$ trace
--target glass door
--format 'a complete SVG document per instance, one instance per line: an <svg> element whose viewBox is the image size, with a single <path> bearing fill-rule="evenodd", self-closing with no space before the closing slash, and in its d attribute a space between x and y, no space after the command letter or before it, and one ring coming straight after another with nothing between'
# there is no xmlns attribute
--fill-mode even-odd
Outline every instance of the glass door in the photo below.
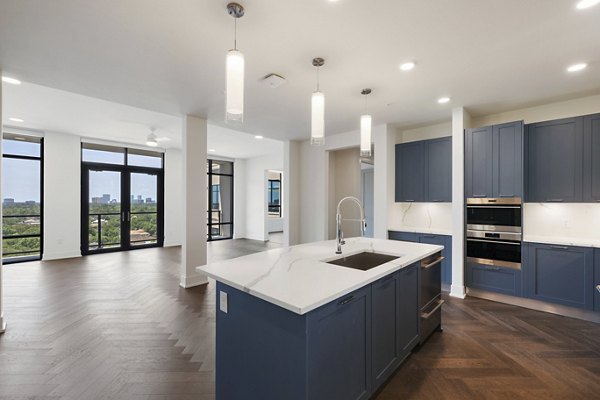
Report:
<svg viewBox="0 0 600 400"><path fill-rule="evenodd" d="M87 174L87 198L83 205L85 210L84 227L82 234L84 246L81 250L85 253L97 252L108 249L117 250L122 248L123 228L125 217L122 208L122 172L117 170L102 170L88 169L83 172Z"/></svg>
<svg viewBox="0 0 600 400"><path fill-rule="evenodd" d="M130 204L126 219L129 224L129 247L138 247L158 244L159 230L159 211L158 188L159 178L157 173L153 173L131 172L129 179Z"/></svg>

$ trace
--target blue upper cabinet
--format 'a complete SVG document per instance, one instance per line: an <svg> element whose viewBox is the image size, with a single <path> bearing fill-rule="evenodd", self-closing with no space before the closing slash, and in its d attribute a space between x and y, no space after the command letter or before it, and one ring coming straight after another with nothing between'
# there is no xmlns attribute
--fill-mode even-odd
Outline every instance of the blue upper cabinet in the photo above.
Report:
<svg viewBox="0 0 600 400"><path fill-rule="evenodd" d="M533 299L560 304L577 308L592 309L594 300L593 286L594 264L594 250L591 248L551 245L546 244L528 243L527 247L528 255L525 265L526 275L527 296Z"/></svg>
<svg viewBox="0 0 600 400"><path fill-rule="evenodd" d="M523 168L524 126L522 121L517 121L504 124L472 129L468 129L466 133L465 154L465 188L467 198L476 198L523 197Z"/></svg>
<svg viewBox="0 0 600 400"><path fill-rule="evenodd" d="M451 136L437 139L396 144L395 175L395 202L451 202L452 174L452 159Z"/></svg>
<svg viewBox="0 0 600 400"><path fill-rule="evenodd" d="M482 128L468 129L466 133L465 154L465 163L466 180L465 185L467 198L479 198L494 197L493 192L493 130L491 126Z"/></svg>
<svg viewBox="0 0 600 400"><path fill-rule="evenodd" d="M589 202L600 202L600 114L595 114L584 117L584 147L585 151L584 158L584 201Z"/></svg>
<svg viewBox="0 0 600 400"><path fill-rule="evenodd" d="M523 153L524 141L524 126L522 121L493 126L493 147L494 151L493 160L493 193L495 198L512 197L523 197L523 161L524 157Z"/></svg>
<svg viewBox="0 0 600 400"><path fill-rule="evenodd" d="M583 202L584 135L584 117L577 117L537 123L528 125L527 130L527 202Z"/></svg>
<svg viewBox="0 0 600 400"><path fill-rule="evenodd" d="M396 167L395 170L396 176L395 181L395 202L421 202L425 201L425 186L424 182L425 174L425 159L424 146L423 141L400 144L396 145L395 163Z"/></svg>
<svg viewBox="0 0 600 400"><path fill-rule="evenodd" d="M452 202L452 144L451 137L445 137L439 139L429 140L425 142L426 167L426 201L431 202Z"/></svg>

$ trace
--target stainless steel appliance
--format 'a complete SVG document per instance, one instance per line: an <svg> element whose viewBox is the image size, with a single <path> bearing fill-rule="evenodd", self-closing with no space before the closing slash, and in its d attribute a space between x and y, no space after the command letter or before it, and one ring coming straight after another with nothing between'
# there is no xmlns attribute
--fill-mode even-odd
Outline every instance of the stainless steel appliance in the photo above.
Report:
<svg viewBox="0 0 600 400"><path fill-rule="evenodd" d="M494 266L521 269L522 222L522 198L469 198L467 202L467 261Z"/></svg>
<svg viewBox="0 0 600 400"><path fill-rule="evenodd" d="M420 264L420 306L421 316L420 339L421 344L437 329L441 330L441 308L444 302L441 298L441 263L444 259L440 251L422 260Z"/></svg>

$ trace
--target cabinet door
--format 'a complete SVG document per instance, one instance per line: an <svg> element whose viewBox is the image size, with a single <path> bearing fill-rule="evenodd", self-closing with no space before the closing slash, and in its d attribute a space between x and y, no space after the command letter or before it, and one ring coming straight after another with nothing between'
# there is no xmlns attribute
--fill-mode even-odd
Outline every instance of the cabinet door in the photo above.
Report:
<svg viewBox="0 0 600 400"><path fill-rule="evenodd" d="M466 198L478 198L493 197L493 137L492 126L488 127L472 129L467 130L466 137Z"/></svg>
<svg viewBox="0 0 600 400"><path fill-rule="evenodd" d="M419 234L419 242L422 243L443 246L442 255L444 259L441 266L442 282L447 284L451 283L451 237L445 235L423 234Z"/></svg>
<svg viewBox="0 0 600 400"><path fill-rule="evenodd" d="M600 312L600 249L595 249L595 266L593 286L594 286L594 310Z"/></svg>
<svg viewBox="0 0 600 400"><path fill-rule="evenodd" d="M527 260L527 289L528 297L539 300L561 304L574 307L592 309L593 305L593 249L589 248L535 244L529 243L528 248L529 254Z"/></svg>
<svg viewBox="0 0 600 400"><path fill-rule="evenodd" d="M308 330L307 347L309 352L308 357L308 399L349 400L360 400L369 398L371 387L371 325L371 287L367 286L315 310L307 316Z"/></svg>
<svg viewBox="0 0 600 400"><path fill-rule="evenodd" d="M419 242L419 234L411 232L410 232L388 231L388 236L389 240L394 240L412 242Z"/></svg>
<svg viewBox="0 0 600 400"><path fill-rule="evenodd" d="M395 202L421 202L425 200L424 189L424 145L422 141L407 143L396 145L396 167L395 172L396 176L395 183Z"/></svg>
<svg viewBox="0 0 600 400"><path fill-rule="evenodd" d="M425 141L426 169L425 173L426 177L426 190L425 197L428 202L452 202L452 145L450 136L449 137Z"/></svg>
<svg viewBox="0 0 600 400"><path fill-rule="evenodd" d="M410 266L400 270L399 279L399 319L398 339L400 354L400 361L407 357L419 341L419 322L420 318L419 291L419 264L415 263Z"/></svg>
<svg viewBox="0 0 600 400"><path fill-rule="evenodd" d="M522 275L520 270L509 268L485 265L471 262L467 262L467 276L466 278L467 286L471 288L500 293L513 296L522 296Z"/></svg>
<svg viewBox="0 0 600 400"><path fill-rule="evenodd" d="M372 361L372 372L373 392L382 384L383 384L399 364L399 360L400 352L398 347L399 309L400 305L399 292L399 274L395 273L371 284L372 292Z"/></svg>
<svg viewBox="0 0 600 400"><path fill-rule="evenodd" d="M528 197L528 202L581 202L583 198L583 117L578 117L533 124L529 125L528 134Z"/></svg>
<svg viewBox="0 0 600 400"><path fill-rule="evenodd" d="M585 151L584 166L584 201L589 202L600 202L600 114L597 114L584 117L584 139L585 143L584 147Z"/></svg>
<svg viewBox="0 0 600 400"><path fill-rule="evenodd" d="M493 126L493 150L494 154L493 167L493 197L501 198L508 197L523 197L523 122L519 121Z"/></svg>

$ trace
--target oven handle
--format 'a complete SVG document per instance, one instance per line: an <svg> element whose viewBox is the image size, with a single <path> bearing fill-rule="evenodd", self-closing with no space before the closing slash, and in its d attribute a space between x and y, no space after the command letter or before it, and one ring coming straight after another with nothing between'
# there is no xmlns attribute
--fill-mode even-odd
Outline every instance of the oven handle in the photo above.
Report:
<svg viewBox="0 0 600 400"><path fill-rule="evenodd" d="M488 243L496 243L505 244L516 245L521 246L521 242L512 242L496 240L474 239L476 238L467 238L467 241L485 242Z"/></svg>
<svg viewBox="0 0 600 400"><path fill-rule="evenodd" d="M439 257L439 258L432 262L426 265L422 266L421 265L421 269L428 269L438 264L444 260L446 258L444 257Z"/></svg>
<svg viewBox="0 0 600 400"><path fill-rule="evenodd" d="M521 206L513 206L493 205L483 205L479 204L477 205L467 205L467 209L472 208L487 208L506 209L521 209Z"/></svg>
<svg viewBox="0 0 600 400"><path fill-rule="evenodd" d="M423 319L427 319L437 311L445 302L445 300L438 300L438 303L430 312L426 313L421 313L421 318Z"/></svg>

